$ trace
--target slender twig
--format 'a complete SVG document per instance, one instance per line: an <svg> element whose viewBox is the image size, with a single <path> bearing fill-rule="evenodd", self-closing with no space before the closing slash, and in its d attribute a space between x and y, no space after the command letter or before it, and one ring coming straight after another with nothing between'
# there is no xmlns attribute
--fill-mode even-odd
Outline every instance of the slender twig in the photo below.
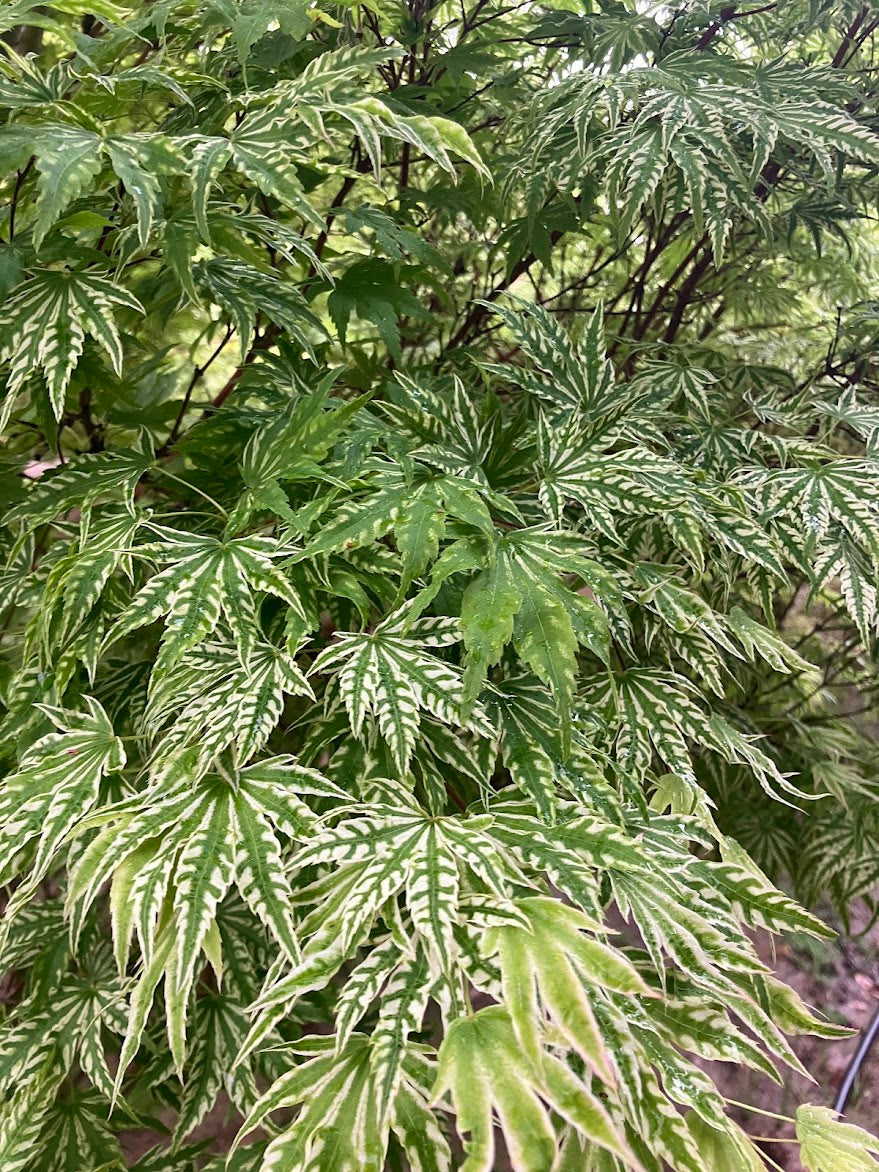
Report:
<svg viewBox="0 0 879 1172"><path fill-rule="evenodd" d="M485 305L481 304L472 305L459 328L453 333L443 351L449 351L465 343L488 314L489 310ZM533 252L527 254L516 263L505 277L500 280L486 295L484 301L494 302L523 275L527 272L537 259ZM562 230L555 230L550 237L550 250L556 244L563 234Z"/></svg>
<svg viewBox="0 0 879 1172"><path fill-rule="evenodd" d="M8 241L10 244L14 241L16 215L19 196L22 184L32 168L36 159L32 155L23 168L18 170L10 204L9 217Z"/></svg>
<svg viewBox="0 0 879 1172"><path fill-rule="evenodd" d="M746 1111L789 1124L794 1124L795 1120L791 1117L758 1107L757 1106L724 1096L726 1102L732 1105L740 1108Z"/></svg>
<svg viewBox="0 0 879 1172"><path fill-rule="evenodd" d="M204 375L221 353L231 338L234 331L232 326L228 326L222 339L207 359L201 364L195 366L175 420L168 438L161 451L166 451L172 447L178 436L194 390Z"/></svg>
<svg viewBox="0 0 879 1172"><path fill-rule="evenodd" d="M759 7L743 11L737 11L734 5L721 10L717 19L711 23L702 35L695 47L698 52L707 48L716 36L726 24L775 9L778 3L774 2Z"/></svg>

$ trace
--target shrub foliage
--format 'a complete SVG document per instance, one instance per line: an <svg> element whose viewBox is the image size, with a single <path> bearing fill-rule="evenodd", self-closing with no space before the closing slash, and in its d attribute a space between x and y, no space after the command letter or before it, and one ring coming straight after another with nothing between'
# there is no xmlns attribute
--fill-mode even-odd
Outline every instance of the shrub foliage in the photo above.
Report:
<svg viewBox="0 0 879 1172"><path fill-rule="evenodd" d="M756 954L753 931L827 933L804 904L870 898L876 877L875 753L855 714L870 704L879 564L875 274L877 14L870 5L793 0L754 5L535 4L162 0L125 9L112 0L16 3L2 6L2 175L3 667L0 962L7 1012L0 1028L0 1166L4 1172L255 1170L334 1172L521 1170L744 1172L769 1166L697 1059L743 1064L771 1078L799 1065L789 1035L845 1033L807 1008ZM807 1169L876 1169L870 1136L806 1106L795 1121ZM206 1152L199 1127L229 1103L245 1121L230 1152ZM153 1131L151 1152L132 1155L131 1131Z"/></svg>

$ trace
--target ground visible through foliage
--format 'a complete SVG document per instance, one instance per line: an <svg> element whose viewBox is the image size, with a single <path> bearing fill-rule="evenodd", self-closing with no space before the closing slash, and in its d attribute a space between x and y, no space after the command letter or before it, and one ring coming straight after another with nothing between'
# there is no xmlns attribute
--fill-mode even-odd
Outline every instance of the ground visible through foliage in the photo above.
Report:
<svg viewBox="0 0 879 1172"><path fill-rule="evenodd" d="M812 1073L814 1084L793 1073L778 1087L757 1072L715 1064L711 1072L723 1095L781 1114L793 1115L798 1104L806 1101L831 1106L849 1061L860 1040L860 1033L868 1024L879 1002L879 926L863 932L867 919L861 910L854 910L850 934L842 930L837 940L819 944L796 937L776 944L773 956L772 941L765 936L758 941L758 950L782 980L796 989L804 1001L834 1020L860 1031L849 1040L832 1042L810 1037L794 1039L792 1044L804 1066ZM875 1132L879 1117L879 1042L866 1060L846 1111L846 1120ZM783 1123L739 1111L735 1117L752 1134L759 1134L776 1139L790 1133ZM762 1147L787 1172L801 1172L796 1146L773 1142Z"/></svg>

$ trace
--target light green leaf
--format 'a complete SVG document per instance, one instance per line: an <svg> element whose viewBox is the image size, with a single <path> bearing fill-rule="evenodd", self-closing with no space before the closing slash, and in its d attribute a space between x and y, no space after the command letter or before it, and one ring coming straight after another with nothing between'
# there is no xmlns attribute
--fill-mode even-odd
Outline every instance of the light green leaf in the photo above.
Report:
<svg viewBox="0 0 879 1172"><path fill-rule="evenodd" d="M796 1119L796 1133L800 1146L800 1157L809 1172L870 1172L879 1166L879 1162L874 1157L879 1155L879 1141L861 1128L840 1121L829 1108L802 1104L797 1110Z"/></svg>

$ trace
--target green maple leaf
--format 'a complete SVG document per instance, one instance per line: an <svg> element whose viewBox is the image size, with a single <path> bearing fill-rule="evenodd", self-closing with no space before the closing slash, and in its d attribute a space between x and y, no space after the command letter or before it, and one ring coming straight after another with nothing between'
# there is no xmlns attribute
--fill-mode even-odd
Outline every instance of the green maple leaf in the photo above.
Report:
<svg viewBox="0 0 879 1172"><path fill-rule="evenodd" d="M800 1156L805 1167L812 1172L871 1172L879 1167L879 1162L874 1157L879 1155L879 1141L863 1129L840 1121L829 1108L809 1105L803 1105L798 1108L796 1118L796 1132L800 1145Z"/></svg>
<svg viewBox="0 0 879 1172"><path fill-rule="evenodd" d="M348 267L336 283L328 298L328 308L342 343L346 341L349 322L353 316L375 325L381 338L395 357L400 358L400 342L399 317L406 315L421 318L428 316L423 306L410 290L412 273L395 267L382 260L370 259L358 262Z"/></svg>
<svg viewBox="0 0 879 1172"><path fill-rule="evenodd" d="M507 1010L500 1006L492 1006L452 1023L442 1044L434 1100L451 1093L467 1159L467 1166L475 1172L491 1172L495 1159L494 1114L502 1128L507 1149L518 1167L540 1169L553 1159L556 1145L547 1106L567 1120L585 1139L627 1159L626 1147L600 1102L563 1062L547 1054L538 1070L530 1068L522 1053Z"/></svg>
<svg viewBox="0 0 879 1172"><path fill-rule="evenodd" d="M577 648L580 643L604 660L609 652L609 636L606 616L597 600L611 612L621 613L621 593L615 581L599 564L584 556L578 539L538 527L496 536L493 541L476 537L449 547L435 564L428 598L447 577L486 565L466 586L461 606L461 624L467 655L464 682L464 703L471 703L481 688L487 669L497 663L510 640L521 659L551 688L561 714L563 745L567 745L571 704L577 670ZM577 575L596 589L596 602L569 588L558 579L561 569Z"/></svg>

